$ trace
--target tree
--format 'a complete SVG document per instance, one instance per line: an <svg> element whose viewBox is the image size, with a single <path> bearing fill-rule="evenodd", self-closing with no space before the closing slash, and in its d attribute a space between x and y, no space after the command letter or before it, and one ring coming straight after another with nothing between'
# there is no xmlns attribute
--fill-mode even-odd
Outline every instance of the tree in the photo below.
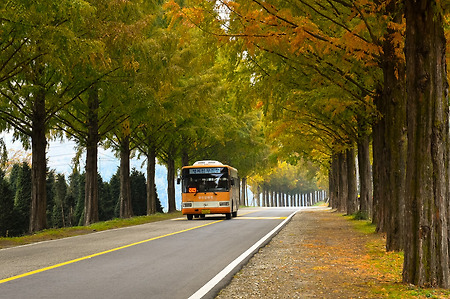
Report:
<svg viewBox="0 0 450 299"><path fill-rule="evenodd" d="M79 191L82 186L80 186L80 178L81 176L75 168L68 178L69 182L66 195L66 200L69 207L67 222L68 226L73 226L79 224L79 218L76 214L76 210L77 206Z"/></svg>
<svg viewBox="0 0 450 299"><path fill-rule="evenodd" d="M114 218L114 213L116 201L111 195L111 187L109 183L104 181L103 180L100 174L99 173L97 177L99 189L99 219L100 221L104 221L109 220Z"/></svg>
<svg viewBox="0 0 450 299"><path fill-rule="evenodd" d="M49 171L47 172L46 183L46 205L47 203L46 209L47 225L49 225L49 227L54 227L53 218L53 212L55 204L55 188L56 176L54 171Z"/></svg>
<svg viewBox="0 0 450 299"><path fill-rule="evenodd" d="M74 224L77 225L83 225L84 221L84 215L85 193L85 186L86 188L85 177L86 177L85 173L81 174L77 172L73 174L71 180L71 184L73 187L72 191L74 196L76 200L74 216Z"/></svg>
<svg viewBox="0 0 450 299"><path fill-rule="evenodd" d="M110 180L111 192L111 197L114 203L115 203L114 210L114 217L119 217L120 215L120 169L118 168L116 173L112 176Z"/></svg>
<svg viewBox="0 0 450 299"><path fill-rule="evenodd" d="M115 215L115 208L117 200L113 198L111 189L112 189L111 185L109 182L103 181L100 182L101 177L99 177L99 182L100 186L99 191L99 219L100 221L104 221L116 218Z"/></svg>
<svg viewBox="0 0 450 299"><path fill-rule="evenodd" d="M27 163L22 163L20 170L19 175L16 182L16 190L14 202L14 234L19 235L27 232L29 228L30 216L31 200L32 188L31 184L32 172L30 168Z"/></svg>
<svg viewBox="0 0 450 299"><path fill-rule="evenodd" d="M396 1L390 1L380 10L387 21L386 28L378 43L382 48L378 65L383 72L383 84L377 90L378 95L374 97L374 102L380 114L378 121L373 126L373 150L374 210L373 221L377 226L377 231L386 233L386 247L387 251L396 250L402 250L404 244L403 240L404 232L403 228L406 164L406 92L404 46L404 21L402 4Z"/></svg>
<svg viewBox="0 0 450 299"><path fill-rule="evenodd" d="M68 226L66 219L67 219L67 214L68 206L66 202L67 192L67 184L64 175L60 174L56 174L56 181L53 187L54 199L54 203L52 211L52 223L53 227L64 227Z"/></svg>
<svg viewBox="0 0 450 299"><path fill-rule="evenodd" d="M147 215L147 203L146 190L147 188L146 183L146 179L143 173L140 172L135 169L133 169L130 176L131 180L131 201L133 209L133 214L137 216Z"/></svg>
<svg viewBox="0 0 450 299"><path fill-rule="evenodd" d="M131 191L130 164L130 154L131 156L130 141L131 136L130 127L130 121L126 121L122 124L121 133L116 134L118 141L120 149L120 204L120 218L128 218L133 216L133 211Z"/></svg>
<svg viewBox="0 0 450 299"><path fill-rule="evenodd" d="M0 236L5 237L9 236L10 232L13 228L12 223L13 225L13 218L14 198L13 193L11 187L9 183L6 179L3 170L0 170L0 212Z"/></svg>
<svg viewBox="0 0 450 299"><path fill-rule="evenodd" d="M408 127L408 159L406 177L406 232L405 255L403 274L403 282L412 283L419 286L427 286L449 288L450 270L448 241L449 193L449 145L448 86L446 68L446 41L443 27L444 23L440 1L416 1L406 0L405 5L406 27L406 60Z"/></svg>

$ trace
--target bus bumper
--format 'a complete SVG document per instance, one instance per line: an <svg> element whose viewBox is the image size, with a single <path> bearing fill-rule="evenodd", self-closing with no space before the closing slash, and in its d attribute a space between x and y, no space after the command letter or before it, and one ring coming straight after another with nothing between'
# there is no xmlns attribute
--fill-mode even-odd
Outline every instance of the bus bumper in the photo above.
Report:
<svg viewBox="0 0 450 299"><path fill-rule="evenodd" d="M232 212L230 207L209 207L205 208L182 208L182 214L185 215L191 215L220 214L225 214L230 213Z"/></svg>

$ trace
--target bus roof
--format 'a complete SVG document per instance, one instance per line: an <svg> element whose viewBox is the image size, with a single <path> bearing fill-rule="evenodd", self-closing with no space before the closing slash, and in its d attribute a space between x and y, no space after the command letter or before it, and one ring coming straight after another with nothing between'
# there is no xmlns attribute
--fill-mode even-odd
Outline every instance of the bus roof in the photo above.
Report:
<svg viewBox="0 0 450 299"><path fill-rule="evenodd" d="M214 165L224 165L221 162L213 160L204 160L200 161L196 161L193 165L194 166L205 165L203 166Z"/></svg>
<svg viewBox="0 0 450 299"><path fill-rule="evenodd" d="M200 161L196 161L193 165L189 166L185 166L181 168L190 168L209 167L225 167L230 168L236 171L237 171L236 169L231 166L227 165L225 165L222 163L218 161L212 160L204 160Z"/></svg>

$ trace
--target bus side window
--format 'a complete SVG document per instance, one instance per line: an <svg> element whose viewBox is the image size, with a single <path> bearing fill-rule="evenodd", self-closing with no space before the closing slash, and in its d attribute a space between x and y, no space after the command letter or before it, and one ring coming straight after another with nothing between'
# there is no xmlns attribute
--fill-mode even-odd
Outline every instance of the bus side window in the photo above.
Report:
<svg viewBox="0 0 450 299"><path fill-rule="evenodd" d="M223 189L227 189L228 187L228 179L224 178L221 178L219 181L218 188Z"/></svg>

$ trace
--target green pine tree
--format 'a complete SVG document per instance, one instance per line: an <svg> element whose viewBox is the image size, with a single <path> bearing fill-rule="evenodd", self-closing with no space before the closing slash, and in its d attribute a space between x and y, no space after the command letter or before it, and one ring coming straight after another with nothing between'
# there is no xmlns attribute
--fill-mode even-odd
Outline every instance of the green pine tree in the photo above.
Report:
<svg viewBox="0 0 450 299"><path fill-rule="evenodd" d="M47 172L46 186L47 200L46 205L47 203L46 213L47 219L47 223L48 227L53 227L58 226L53 223L53 216L52 218L55 202L55 198L54 200L55 194L54 195L55 177L55 172L54 170Z"/></svg>
<svg viewBox="0 0 450 299"><path fill-rule="evenodd" d="M111 194L112 201L114 204L114 218L118 218L120 214L120 201L119 203L120 195L120 172L119 168L118 168L116 173L112 176L110 180Z"/></svg>
<svg viewBox="0 0 450 299"><path fill-rule="evenodd" d="M158 196L156 184L155 185L155 192L156 208L156 212L159 213L164 213L162 205Z"/></svg>
<svg viewBox="0 0 450 299"><path fill-rule="evenodd" d="M9 182L10 186L13 196L16 194L16 190L17 182L19 175L21 167L21 164L17 163L14 163L12 167L9 176Z"/></svg>
<svg viewBox="0 0 450 299"><path fill-rule="evenodd" d="M104 182L103 180L99 180L99 220L102 221L113 219L115 216L115 209L116 201L111 194L111 187L109 182Z"/></svg>
<svg viewBox="0 0 450 299"><path fill-rule="evenodd" d="M5 236L9 236L9 232L12 228L12 222L14 203L14 198L10 184L5 178L5 174L4 171L0 170L0 229L0 237Z"/></svg>
<svg viewBox="0 0 450 299"><path fill-rule="evenodd" d="M76 168L68 178L69 182L68 187L66 195L66 200L68 207L68 216L67 220L68 222L67 226L73 226L77 224L78 224L78 220L76 218L76 206L79 193L79 179L80 175Z"/></svg>
<svg viewBox="0 0 450 299"><path fill-rule="evenodd" d="M15 235L19 235L25 233L29 230L30 208L31 202L31 191L32 187L31 182L31 169L25 161L21 166L17 179L16 184L16 190L14 202L14 207L13 211L14 217L14 228L13 230Z"/></svg>
<svg viewBox="0 0 450 299"><path fill-rule="evenodd" d="M85 192L85 173L81 174L78 174L75 178L75 179L74 183L78 186L77 187L75 191L76 193L74 194L76 199L75 209L74 220L74 224L79 225L83 225L84 223L84 212Z"/></svg>
<svg viewBox="0 0 450 299"><path fill-rule="evenodd" d="M68 206L66 202L67 194L67 185L64 174L57 174L55 184L53 185L54 203L52 211L52 215L51 220L54 227L63 227L67 226L66 219L67 214Z"/></svg>
<svg viewBox="0 0 450 299"><path fill-rule="evenodd" d="M147 211L146 186L146 179L144 173L140 172L133 168L130 175L131 183L131 197L133 210L133 214L136 216L146 215Z"/></svg>

